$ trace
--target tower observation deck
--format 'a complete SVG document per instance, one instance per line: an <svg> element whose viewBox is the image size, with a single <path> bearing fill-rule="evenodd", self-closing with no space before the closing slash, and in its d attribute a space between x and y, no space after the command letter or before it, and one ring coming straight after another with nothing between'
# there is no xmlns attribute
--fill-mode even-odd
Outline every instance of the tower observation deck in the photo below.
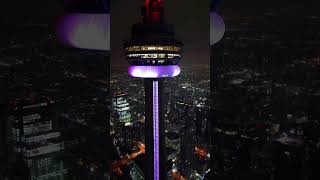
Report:
<svg viewBox="0 0 320 180"><path fill-rule="evenodd" d="M175 39L174 34L173 26L165 23L164 20L164 13L163 2L160 0L146 0L141 9L142 15L142 22L132 25L131 39L124 44L124 47L126 58L130 65L128 68L128 72L130 76L138 78L144 78L145 100L145 125L146 132L145 139L147 160L146 161L145 178L147 179L160 180L167 179L166 164L166 159L164 133L164 122L162 114L163 110L163 79L165 78L174 77L180 74L180 68L179 64L181 59L182 48L183 44L179 41Z"/></svg>
<svg viewBox="0 0 320 180"><path fill-rule="evenodd" d="M130 66L128 70L129 74L134 77L147 78L153 78L172 77L177 76L180 72L179 62L180 62L182 50L182 43L178 41L174 38L174 33L173 26L164 23L162 1L158 0L146 0L146 4L142 8L142 23L137 23L132 26L132 37L129 41L125 43L125 54Z"/></svg>

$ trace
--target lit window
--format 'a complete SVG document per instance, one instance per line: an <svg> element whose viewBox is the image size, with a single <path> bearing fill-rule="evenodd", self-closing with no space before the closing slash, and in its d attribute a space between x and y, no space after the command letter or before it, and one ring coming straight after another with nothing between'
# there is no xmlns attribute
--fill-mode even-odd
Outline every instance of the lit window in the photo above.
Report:
<svg viewBox="0 0 320 180"><path fill-rule="evenodd" d="M164 54L158 54L158 58L165 58L167 56Z"/></svg>
<svg viewBox="0 0 320 180"><path fill-rule="evenodd" d="M180 47L172 46L157 46L146 45L142 46L134 46L126 47L125 49L128 51L176 51L174 52L180 51L181 48Z"/></svg>
<svg viewBox="0 0 320 180"><path fill-rule="evenodd" d="M148 50L155 50L157 48L153 46L150 47L148 47Z"/></svg>

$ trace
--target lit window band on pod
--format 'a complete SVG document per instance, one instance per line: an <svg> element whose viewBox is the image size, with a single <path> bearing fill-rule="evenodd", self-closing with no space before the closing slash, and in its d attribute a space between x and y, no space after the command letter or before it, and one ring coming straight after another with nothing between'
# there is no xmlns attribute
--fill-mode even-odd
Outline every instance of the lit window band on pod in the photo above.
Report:
<svg viewBox="0 0 320 180"><path fill-rule="evenodd" d="M139 38L126 43L125 47L125 51L126 57L130 65L128 72L132 77L149 78L176 77L175 76L179 75L180 71L180 67L179 65L181 57L182 49L182 44L175 40L170 41L169 39L159 39L154 39L154 44L152 45L142 39L139 42ZM167 44L162 44L164 40L165 40Z"/></svg>

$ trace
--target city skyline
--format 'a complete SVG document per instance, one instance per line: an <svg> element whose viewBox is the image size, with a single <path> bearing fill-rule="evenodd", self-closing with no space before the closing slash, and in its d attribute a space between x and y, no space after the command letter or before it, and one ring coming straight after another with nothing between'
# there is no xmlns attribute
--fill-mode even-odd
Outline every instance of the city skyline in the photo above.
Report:
<svg viewBox="0 0 320 180"><path fill-rule="evenodd" d="M151 165L162 166L162 178L185 180L284 180L320 180L318 168L320 160L320 103L320 23L319 2L315 0L306 1L296 0L243 1L213 0L217 5L210 9L223 18L225 26L224 37L217 43L209 46L209 0L201 1L164 0L166 23L174 25L176 39L184 43L183 48L178 45L138 44L159 36L150 36L141 39L141 25L131 37L131 25L142 21L139 9L145 0L111 0L108 7L108 0L54 0L47 2L37 0L30 2L9 1L1 6L0 24L4 26L1 33L0 52L0 180L42 180L54 175L53 180L111 180L118 179L149 180ZM76 15L82 27L69 22L60 24L73 26L64 37L76 35L65 45L56 34L57 18L71 14ZM111 15L111 49L106 50L103 38L81 35L98 32L107 39L106 29L94 27L110 23L103 20ZM157 154L157 149L150 146L155 143L166 151L166 155L158 154L162 164L150 164L150 150ZM150 119L163 122L160 126L149 125ZM141 78L155 77L145 84ZM181 73L177 75L181 57ZM155 78L173 76L160 80ZM218 18L220 26L222 20Z"/></svg>

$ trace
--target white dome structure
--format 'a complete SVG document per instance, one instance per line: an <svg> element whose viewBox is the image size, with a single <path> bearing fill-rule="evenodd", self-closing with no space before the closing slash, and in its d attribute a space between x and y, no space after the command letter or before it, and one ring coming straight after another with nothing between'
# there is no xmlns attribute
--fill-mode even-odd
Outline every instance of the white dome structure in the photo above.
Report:
<svg viewBox="0 0 320 180"><path fill-rule="evenodd" d="M210 45L213 45L220 41L222 39L225 32L225 25L223 20L221 16L220 16L215 12L210 12Z"/></svg>
<svg viewBox="0 0 320 180"><path fill-rule="evenodd" d="M60 19L57 25L57 34L60 41L72 47L77 48L83 49L102 50L110 50L110 14L102 14L76 13L72 13L64 16Z"/></svg>

